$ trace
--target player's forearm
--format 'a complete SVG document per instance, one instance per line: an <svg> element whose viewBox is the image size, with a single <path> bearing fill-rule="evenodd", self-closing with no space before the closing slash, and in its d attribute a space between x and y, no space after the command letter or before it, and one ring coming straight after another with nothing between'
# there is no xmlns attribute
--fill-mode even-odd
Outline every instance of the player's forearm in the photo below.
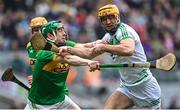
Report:
<svg viewBox="0 0 180 110"><path fill-rule="evenodd" d="M88 59L92 59L101 54L105 52L105 51L100 48L95 47L91 48L78 48L68 47L68 53L78 56L84 58Z"/></svg>
<svg viewBox="0 0 180 110"><path fill-rule="evenodd" d="M94 46L94 42L88 42L90 43L79 44L82 46L88 48L92 48Z"/></svg>
<svg viewBox="0 0 180 110"><path fill-rule="evenodd" d="M64 58L65 61L71 65L78 66L87 66L89 61L91 60L81 58L77 56L73 55L66 55Z"/></svg>
<svg viewBox="0 0 180 110"><path fill-rule="evenodd" d="M94 47L96 44L104 43L104 41L100 40L95 40L97 41L87 43L81 44L83 47L90 48Z"/></svg>
<svg viewBox="0 0 180 110"><path fill-rule="evenodd" d="M83 58L90 59L92 58L93 50L93 48L78 48L72 47L68 47L67 52L69 53Z"/></svg>
<svg viewBox="0 0 180 110"><path fill-rule="evenodd" d="M132 56L134 52L134 50L131 46L125 45L120 45L122 44L118 45L105 45L104 47L104 51L110 53L117 55L124 56Z"/></svg>

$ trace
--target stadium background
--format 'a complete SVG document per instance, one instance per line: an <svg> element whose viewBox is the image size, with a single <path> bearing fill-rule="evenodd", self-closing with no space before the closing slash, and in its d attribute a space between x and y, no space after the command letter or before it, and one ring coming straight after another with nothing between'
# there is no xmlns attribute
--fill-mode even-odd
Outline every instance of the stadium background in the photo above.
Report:
<svg viewBox="0 0 180 110"><path fill-rule="evenodd" d="M172 52L176 54L178 62L175 69L168 73L157 70L152 70L162 89L162 104L163 108L180 108L180 75L179 71L180 49L180 0L113 0L115 1L107 0L36 0L0 0L0 77L3 71L9 66L13 67L18 78L22 81L27 84L27 76L31 74L31 70L27 62L27 53L25 49L27 43L30 38L29 27L30 19L37 16L44 16L48 21L61 19L62 20L69 34L71 40L84 43L96 40L102 38L105 32L100 25L97 16L97 8L108 3L114 3L119 7L122 21L130 25L138 32L147 56L149 60L154 60L164 55L169 52ZM119 84L119 75L116 69L104 69L99 72L89 73L86 67L72 67L67 81L70 91L70 97L83 108L102 108L104 102L107 97ZM9 82L3 83L5 82L0 81L0 108L24 108L25 104L26 104L27 92L16 84ZM102 63L111 63L111 59L108 54L104 54L99 57L95 58Z"/></svg>

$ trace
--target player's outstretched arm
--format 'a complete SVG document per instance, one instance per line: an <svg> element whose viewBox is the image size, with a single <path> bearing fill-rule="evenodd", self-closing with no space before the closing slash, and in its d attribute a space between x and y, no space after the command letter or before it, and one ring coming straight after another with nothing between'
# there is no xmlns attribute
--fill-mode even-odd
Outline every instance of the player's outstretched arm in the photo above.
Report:
<svg viewBox="0 0 180 110"><path fill-rule="evenodd" d="M93 47L97 44L102 44L106 43L102 40L95 40L97 41L87 43L79 44L77 44L81 46L80 47L92 48Z"/></svg>
<svg viewBox="0 0 180 110"><path fill-rule="evenodd" d="M105 52L101 49L99 48L98 48L95 46L91 48L79 47L67 47L67 52L73 55L75 55L83 58L90 59L91 59Z"/></svg>
<svg viewBox="0 0 180 110"><path fill-rule="evenodd" d="M62 55L61 53L67 53L78 56L83 58L90 59L91 59L103 53L104 53L103 49L102 49L95 45L101 44L104 45L105 43L105 42L101 40L98 40L93 42L81 44L78 43L78 45L74 47L71 47L67 46L59 47L59 53Z"/></svg>
<svg viewBox="0 0 180 110"><path fill-rule="evenodd" d="M60 56L57 56L56 59L58 61L64 62L74 66L89 66L91 71L93 71L97 69L99 69L99 62L98 61L94 61L92 60L86 59L73 55L65 55L64 57Z"/></svg>

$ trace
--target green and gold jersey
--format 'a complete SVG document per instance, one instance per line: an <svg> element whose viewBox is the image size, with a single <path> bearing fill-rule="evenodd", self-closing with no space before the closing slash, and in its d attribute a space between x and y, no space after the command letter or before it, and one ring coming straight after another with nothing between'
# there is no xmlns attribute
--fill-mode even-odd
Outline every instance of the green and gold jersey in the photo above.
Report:
<svg viewBox="0 0 180 110"><path fill-rule="evenodd" d="M66 80L68 73L69 69L69 65L66 63L62 63L58 61L54 61L57 56L54 52L46 50L41 50L36 53L36 60L33 71L33 82L28 97L31 102L42 105L51 105L64 100L66 94L67 96L68 94L68 90L66 84ZM67 44L67 46L75 46L76 44L75 42L69 41L65 44Z"/></svg>
<svg viewBox="0 0 180 110"><path fill-rule="evenodd" d="M32 46L30 42L29 42L26 47L27 53L28 51L29 63L30 65L34 65L34 64L36 60L36 52L34 48Z"/></svg>

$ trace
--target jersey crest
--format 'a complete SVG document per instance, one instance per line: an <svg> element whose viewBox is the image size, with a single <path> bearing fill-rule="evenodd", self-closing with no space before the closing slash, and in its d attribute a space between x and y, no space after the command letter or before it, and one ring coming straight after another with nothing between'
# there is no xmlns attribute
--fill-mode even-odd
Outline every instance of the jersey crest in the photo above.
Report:
<svg viewBox="0 0 180 110"><path fill-rule="evenodd" d="M53 61L47 64L43 67L43 70L50 72L61 73L69 70L70 66L66 63L62 63L55 61Z"/></svg>

